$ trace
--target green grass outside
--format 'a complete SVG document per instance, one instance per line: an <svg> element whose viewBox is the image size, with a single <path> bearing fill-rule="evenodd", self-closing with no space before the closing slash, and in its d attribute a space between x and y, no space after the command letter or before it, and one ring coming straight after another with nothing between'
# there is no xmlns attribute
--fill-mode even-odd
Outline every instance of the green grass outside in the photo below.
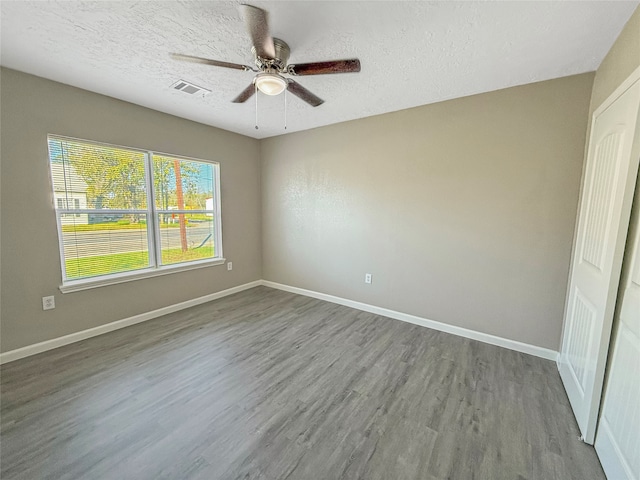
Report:
<svg viewBox="0 0 640 480"><path fill-rule="evenodd" d="M181 249L172 249L162 250L162 263L165 265L189 261L205 259L213 257L214 253L213 246L205 245L196 249L190 249L183 253Z"/></svg>
<svg viewBox="0 0 640 480"><path fill-rule="evenodd" d="M70 280L122 272L145 268L149 267L149 261L148 252L128 252L124 253L79 258L66 260L66 276ZM213 246L205 246L195 249L189 249L186 253L179 249L168 249L162 251L162 261L164 265L203 259L212 258L214 251Z"/></svg>

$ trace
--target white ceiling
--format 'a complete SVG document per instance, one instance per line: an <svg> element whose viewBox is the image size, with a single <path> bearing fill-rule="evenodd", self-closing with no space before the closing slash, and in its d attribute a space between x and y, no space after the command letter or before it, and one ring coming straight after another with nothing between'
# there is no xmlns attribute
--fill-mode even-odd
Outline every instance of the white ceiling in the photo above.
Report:
<svg viewBox="0 0 640 480"><path fill-rule="evenodd" d="M309 1L287 2L258 1L248 2L270 12L271 34L288 42L292 50L290 64L357 57L361 60L362 72L353 74L297 77L298 82L326 101L315 109L289 94L287 111L288 133L507 87L596 70L639 1L509 2L331 2ZM237 8L240 2L186 1L67 1L61 2L1 1L1 65L256 138L284 134L284 97L259 97L259 130L254 129L255 103L253 98L244 104L234 104L230 101L252 81L252 73L170 60L169 51L252 65L251 45ZM169 87L180 78L213 91L207 96L190 96Z"/></svg>

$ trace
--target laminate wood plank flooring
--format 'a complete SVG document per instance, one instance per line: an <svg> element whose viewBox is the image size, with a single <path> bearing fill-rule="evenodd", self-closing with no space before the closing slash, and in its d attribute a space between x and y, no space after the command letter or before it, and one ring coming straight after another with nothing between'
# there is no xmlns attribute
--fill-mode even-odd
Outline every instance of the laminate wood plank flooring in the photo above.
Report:
<svg viewBox="0 0 640 480"><path fill-rule="evenodd" d="M578 430L554 362L338 305L265 287L258 287L225 298L1 366L1 426L0 475L2 479L391 479L577 479L605 478L593 448L579 441Z"/></svg>

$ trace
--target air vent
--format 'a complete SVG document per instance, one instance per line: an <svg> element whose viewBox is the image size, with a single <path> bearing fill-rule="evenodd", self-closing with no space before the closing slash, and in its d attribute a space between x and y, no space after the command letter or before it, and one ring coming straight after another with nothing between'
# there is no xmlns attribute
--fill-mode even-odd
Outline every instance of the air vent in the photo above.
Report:
<svg viewBox="0 0 640 480"><path fill-rule="evenodd" d="M178 90L191 95L200 94L204 96L210 93L210 90L202 88L184 80L180 80L171 85L172 89Z"/></svg>

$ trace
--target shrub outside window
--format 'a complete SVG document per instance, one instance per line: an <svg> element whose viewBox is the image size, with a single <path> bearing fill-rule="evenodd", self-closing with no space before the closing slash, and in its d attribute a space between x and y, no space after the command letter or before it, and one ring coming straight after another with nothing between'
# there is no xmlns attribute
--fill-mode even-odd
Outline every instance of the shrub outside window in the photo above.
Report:
<svg viewBox="0 0 640 480"><path fill-rule="evenodd" d="M198 266L223 261L222 252L219 201L219 167L218 163L50 135L48 141L52 185L61 253L63 285L74 285L106 280L126 280L133 276L146 276L154 272L165 273L177 267Z"/></svg>

